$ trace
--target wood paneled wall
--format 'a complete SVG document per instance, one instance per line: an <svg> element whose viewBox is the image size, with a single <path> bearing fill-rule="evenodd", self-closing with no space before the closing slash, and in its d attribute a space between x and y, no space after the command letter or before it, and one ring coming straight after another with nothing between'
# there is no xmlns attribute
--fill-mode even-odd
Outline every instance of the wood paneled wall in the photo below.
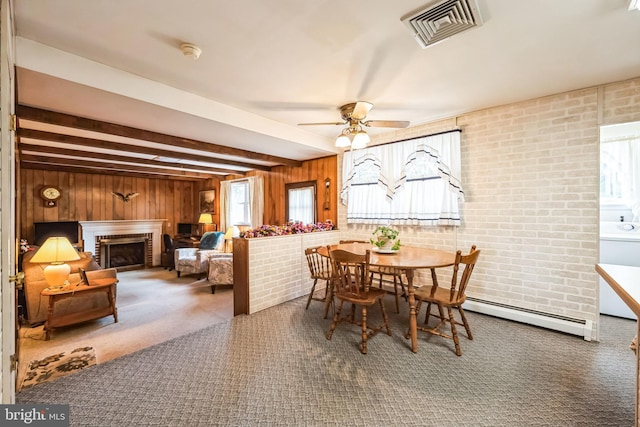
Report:
<svg viewBox="0 0 640 427"><path fill-rule="evenodd" d="M339 188L337 188L338 183L337 176L337 155L302 162L302 167L295 167L279 166L275 167L269 172L254 171L246 175L264 176L265 201L264 214L264 224L282 225L287 221L285 210L285 184L309 181L316 181L317 191L317 221L323 222L330 218L337 225L337 205ZM330 178L328 198L325 191L325 178ZM242 178L242 176L227 177L231 179ZM325 209L325 204L328 200L328 209Z"/></svg>
<svg viewBox="0 0 640 427"><path fill-rule="evenodd" d="M176 233L176 224L180 222L195 223L198 219L198 195L200 190L214 188L219 190L219 180L211 179L206 182L193 182L176 180L76 173L22 169L18 202L20 206L17 225L20 238L26 238L29 242L33 241L33 222L67 221L167 219L162 230L172 235ZM55 185L63 191L56 207L45 207L44 202L40 196L40 189L45 185ZM110 194L112 191L124 194L136 192L141 194L127 203Z"/></svg>
<svg viewBox="0 0 640 427"><path fill-rule="evenodd" d="M198 202L199 190L216 189L216 204L214 220L219 227L219 179L214 178L201 182L105 175L22 169L20 173L20 186L18 200L20 214L17 223L19 236L33 242L33 222L158 219L167 219L162 231L172 235L176 234L176 224L180 222L196 223L199 215ZM313 180L317 181L317 221L330 219L336 223L338 194L337 181L337 155L323 158L305 161L301 167L275 166L271 172L254 171L247 175L260 175L264 176L265 200L265 224L285 224L285 184ZM45 184L59 187L63 194L56 207L45 207L39 191ZM111 195L112 191L125 194L137 191L140 195L129 202L125 202ZM325 178L331 179L328 200L325 193ZM241 175L226 178L241 178ZM327 200L329 209L325 209Z"/></svg>

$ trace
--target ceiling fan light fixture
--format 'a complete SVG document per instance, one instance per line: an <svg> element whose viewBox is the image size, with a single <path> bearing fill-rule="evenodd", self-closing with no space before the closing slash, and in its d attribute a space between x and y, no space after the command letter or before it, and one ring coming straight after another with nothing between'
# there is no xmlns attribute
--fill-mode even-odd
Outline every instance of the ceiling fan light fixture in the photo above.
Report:
<svg viewBox="0 0 640 427"><path fill-rule="evenodd" d="M346 134L342 133L337 137L335 144L336 147L341 148L345 148L350 146L351 142L349 138Z"/></svg>
<svg viewBox="0 0 640 427"><path fill-rule="evenodd" d="M370 138L366 132L362 130L360 130L355 133L353 140L352 147L354 149L360 149L365 148L368 143L370 142Z"/></svg>

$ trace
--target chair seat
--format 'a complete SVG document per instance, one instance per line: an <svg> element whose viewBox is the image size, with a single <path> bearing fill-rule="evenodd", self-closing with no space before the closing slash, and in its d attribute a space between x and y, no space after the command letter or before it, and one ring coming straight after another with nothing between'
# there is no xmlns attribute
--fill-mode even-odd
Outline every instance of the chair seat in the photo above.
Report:
<svg viewBox="0 0 640 427"><path fill-rule="evenodd" d="M433 286L422 286L415 290L415 298L428 302L439 303L444 306L462 304L466 300L466 296L464 294L460 300L459 298L458 290L454 292L454 298L450 299L451 292L449 288L437 287L435 291L434 295L430 295L433 289Z"/></svg>
<svg viewBox="0 0 640 427"><path fill-rule="evenodd" d="M361 294L343 293L338 291L335 295L338 298L342 299L347 302L364 305L370 305L374 304L381 298L383 298L386 293L386 291L380 289L370 288L368 293L364 299L363 296L365 296Z"/></svg>

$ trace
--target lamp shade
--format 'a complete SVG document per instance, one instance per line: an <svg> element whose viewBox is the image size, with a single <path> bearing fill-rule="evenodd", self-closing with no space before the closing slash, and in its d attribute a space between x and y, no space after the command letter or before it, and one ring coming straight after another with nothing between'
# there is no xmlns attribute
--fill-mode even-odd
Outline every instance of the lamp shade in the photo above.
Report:
<svg viewBox="0 0 640 427"><path fill-rule="evenodd" d="M50 287L62 286L69 277L70 270L70 266L64 262L79 260L80 256L66 237L49 237L30 260L34 263L51 263L43 269L45 280Z"/></svg>
<svg viewBox="0 0 640 427"><path fill-rule="evenodd" d="M225 243L226 245L225 252L233 252L233 238L236 237L240 237L240 231L239 227L234 225L228 228L227 229L224 236L225 238Z"/></svg>
<svg viewBox="0 0 640 427"><path fill-rule="evenodd" d="M240 231L238 227L234 225L234 226L229 227L225 233L225 240L231 240L235 237L239 237L240 235Z"/></svg>
<svg viewBox="0 0 640 427"><path fill-rule="evenodd" d="M80 257L75 248L74 248L66 237L49 237L37 251L31 259L30 261L34 263L61 263L63 262L79 260Z"/></svg>
<svg viewBox="0 0 640 427"><path fill-rule="evenodd" d="M212 224L213 222L212 214L210 213L201 213L199 217L198 223L207 224Z"/></svg>

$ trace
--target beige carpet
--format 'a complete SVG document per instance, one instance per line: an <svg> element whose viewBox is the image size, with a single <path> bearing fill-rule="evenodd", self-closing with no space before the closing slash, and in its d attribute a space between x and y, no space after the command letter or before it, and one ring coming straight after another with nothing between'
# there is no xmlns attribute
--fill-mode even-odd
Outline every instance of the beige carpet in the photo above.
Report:
<svg viewBox="0 0 640 427"><path fill-rule="evenodd" d="M18 353L19 361L18 384L22 384L30 362L42 359L80 347L94 347L98 364L206 327L233 318L233 290L229 287L218 287L215 294L211 294L211 289L206 278L199 281L197 275L189 275L177 278L175 270L170 272L159 267L150 269L128 271L118 273L117 305L119 322L115 324L112 316L80 324L53 330L50 341L45 341L43 325L32 328L27 325L21 326Z"/></svg>

